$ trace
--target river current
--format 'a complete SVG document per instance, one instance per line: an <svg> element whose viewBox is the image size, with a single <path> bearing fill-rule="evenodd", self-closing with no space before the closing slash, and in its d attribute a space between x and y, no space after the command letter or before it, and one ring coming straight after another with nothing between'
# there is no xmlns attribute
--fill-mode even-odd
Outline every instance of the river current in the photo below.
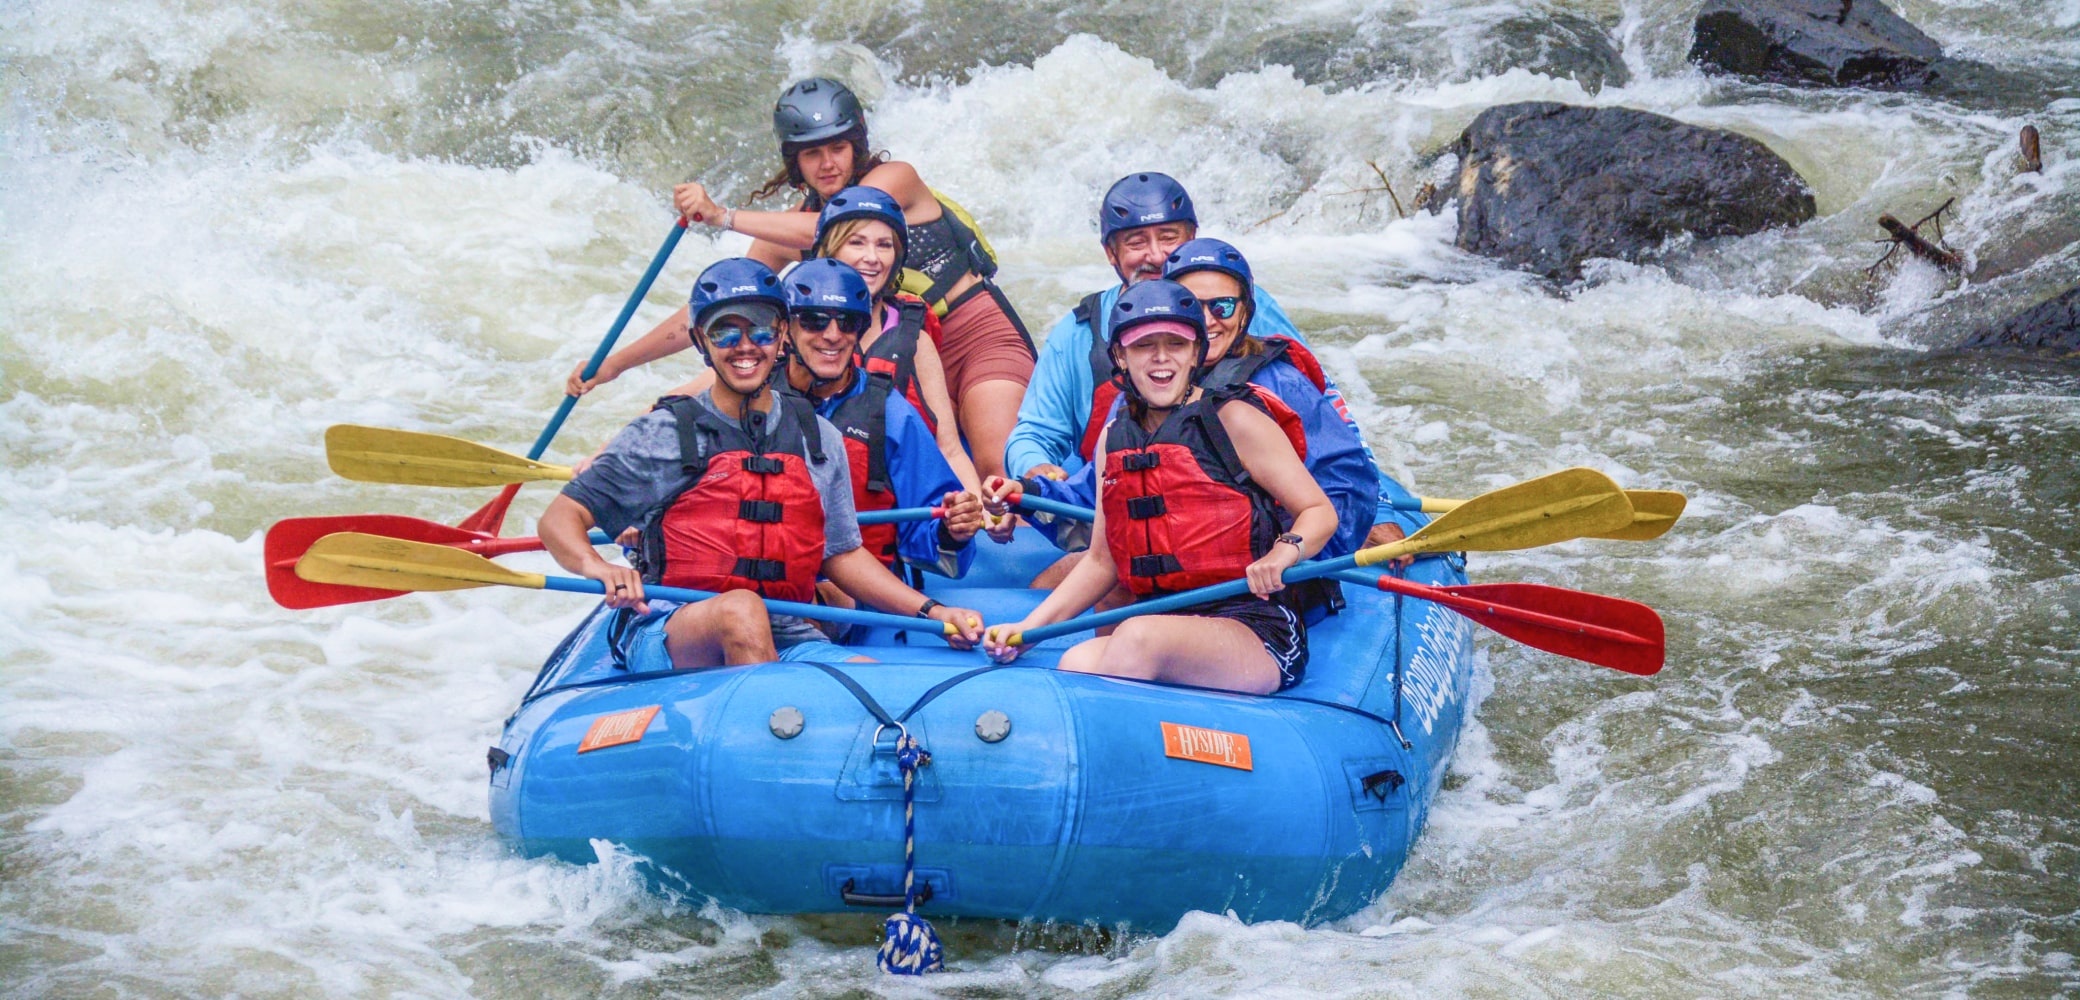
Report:
<svg viewBox="0 0 2080 1000"><path fill-rule="evenodd" d="M2080 992L2080 555L2080 368L2070 358L1948 351L1967 329L2074 285L2080 260L2080 91L2080 1L1904 0L1893 5L1952 52L2054 83L1956 98L1752 86L1702 75L1685 62L1694 0L1408 0L1368 3L855 2L809 5L406 0L10 0L0 18L0 991L18 997L657 996L2039 997ZM668 186L697 176L736 204L776 165L767 114L788 79L837 73L869 99L873 137L974 213L1004 259L1003 285L1037 331L1108 280L1091 217L1103 187L1128 169L1164 169L1192 190L1208 233L1235 240L1321 351L1387 467L1420 494L1461 497L1573 464L1692 497L1683 523L1656 544L1580 543L1473 559L1475 580L1543 582L1647 601L1668 621L1668 669L1637 679L1482 637L1481 702L1409 868L1365 913L1316 929L1196 914L1162 937L943 920L953 972L911 983L875 972L873 920L751 916L649 894L617 853L586 867L512 856L487 822L483 753L552 645L587 609L573 596L489 589L293 613L272 605L260 578L263 530L285 516L388 512L455 522L491 493L348 484L326 472L321 433L336 422L431 430L525 451L668 229ZM1812 182L1820 216L1795 230L1672 248L1649 265L1603 263L1563 290L1453 249L1453 215L1397 214L1426 179L1450 188L1450 142L1486 106L1532 98L1640 108L1760 138ZM1563 15L1607 33L1620 69L1601 83L1496 60L1505 21ZM1967 283L1911 259L1870 273L1880 212L1912 219L1955 197L1946 236L1981 272ZM588 397L547 457L573 459L690 371L675 358ZM682 300L697 269L744 244L699 228L681 246L634 325L645 329ZM2042 129L2045 171L2017 172L2016 130ZM507 533L527 533L550 488L524 489ZM1285 63L1372 68L1300 78Z"/></svg>

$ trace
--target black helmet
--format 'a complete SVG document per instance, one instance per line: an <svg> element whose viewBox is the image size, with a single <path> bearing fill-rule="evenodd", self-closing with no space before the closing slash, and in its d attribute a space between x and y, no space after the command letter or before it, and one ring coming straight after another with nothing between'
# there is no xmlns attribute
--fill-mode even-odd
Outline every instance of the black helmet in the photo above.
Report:
<svg viewBox="0 0 2080 1000"><path fill-rule="evenodd" d="M864 131L864 112L856 96L842 84L832 79L819 77L795 82L784 91L774 108L774 127L776 136L783 145L814 143L835 138L855 129Z"/></svg>

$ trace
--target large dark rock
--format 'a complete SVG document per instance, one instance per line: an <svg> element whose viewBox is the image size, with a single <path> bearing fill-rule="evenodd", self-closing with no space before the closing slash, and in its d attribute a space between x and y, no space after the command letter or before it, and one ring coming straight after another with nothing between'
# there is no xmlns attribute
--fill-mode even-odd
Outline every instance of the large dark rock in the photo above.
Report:
<svg viewBox="0 0 2080 1000"><path fill-rule="evenodd" d="M1932 79L1932 66L1944 57L1940 45L1877 0L1707 0L1695 22L1695 38L1689 58L1706 68L1778 84L1809 87L1859 86L1886 89L1911 89L1925 85Z"/></svg>
<svg viewBox="0 0 2080 1000"><path fill-rule="evenodd" d="M1981 329L1966 340L1964 347L2014 347L2080 351L2080 287L2075 287L2060 295L2015 315L2001 323Z"/></svg>
<svg viewBox="0 0 2080 1000"><path fill-rule="evenodd" d="M1557 279L1578 278L1582 261L1600 256L1638 261L1676 234L1691 233L1704 237L1742 235L1810 219L1816 210L1812 192L1796 171L1761 143L1736 133L1694 126L1639 110L1530 102L1492 107L1478 116L1459 138L1458 246Z"/></svg>

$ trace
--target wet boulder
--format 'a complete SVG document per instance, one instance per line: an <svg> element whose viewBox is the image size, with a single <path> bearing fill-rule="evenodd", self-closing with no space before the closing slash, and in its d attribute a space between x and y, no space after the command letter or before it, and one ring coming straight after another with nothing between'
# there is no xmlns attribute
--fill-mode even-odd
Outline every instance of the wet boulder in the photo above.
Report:
<svg viewBox="0 0 2080 1000"><path fill-rule="evenodd" d="M1528 102L1490 108L1479 115L1458 140L1458 246L1561 281L1579 277L1582 261L1602 257L1639 261L1679 233L1711 237L1741 235L1809 220L1816 210L1812 191L1796 171L1761 142L1732 132L1695 126L1639 110Z"/></svg>
<svg viewBox="0 0 2080 1000"><path fill-rule="evenodd" d="M1979 330L1965 341L1964 347L2013 347L2080 352L2080 287L2075 287L2058 296L2012 316L2005 321Z"/></svg>
<svg viewBox="0 0 2080 1000"><path fill-rule="evenodd" d="M1706 0L1695 22L1695 36L1689 58L1706 69L1772 83L1804 87L1856 86L1883 89L1914 89L1928 84L1934 76L1933 66L1944 57L1940 45L1878 0Z"/></svg>

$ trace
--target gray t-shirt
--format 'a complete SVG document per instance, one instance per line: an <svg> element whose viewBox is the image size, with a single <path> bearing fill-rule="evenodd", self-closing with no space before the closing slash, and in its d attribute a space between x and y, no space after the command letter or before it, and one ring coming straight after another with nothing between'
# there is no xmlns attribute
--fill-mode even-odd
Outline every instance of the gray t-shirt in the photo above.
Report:
<svg viewBox="0 0 2080 1000"><path fill-rule="evenodd" d="M692 484L682 468L678 423L669 410L657 409L626 425L586 470L575 477L561 492L590 511L596 525L613 538L629 526L646 526L674 498ZM815 418L825 458L823 464L809 463L810 473L821 498L825 515L826 559L861 546L845 447L841 433L823 417ZM813 625L793 616L773 616L776 644L785 647L806 638L820 638ZM709 392L695 398L699 404L720 415ZM705 431L699 431L704 448L713 449L716 440ZM754 419L768 419L770 415L754 413Z"/></svg>

